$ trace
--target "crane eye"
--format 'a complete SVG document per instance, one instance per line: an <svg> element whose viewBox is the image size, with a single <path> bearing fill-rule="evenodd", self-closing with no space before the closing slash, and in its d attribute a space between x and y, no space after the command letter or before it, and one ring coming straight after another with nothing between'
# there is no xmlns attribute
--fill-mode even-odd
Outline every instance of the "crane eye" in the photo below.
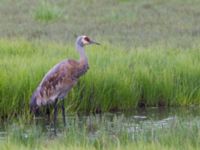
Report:
<svg viewBox="0 0 200 150"><path fill-rule="evenodd" d="M87 37L86 37L83 39L89 43L90 41L91 40Z"/></svg>

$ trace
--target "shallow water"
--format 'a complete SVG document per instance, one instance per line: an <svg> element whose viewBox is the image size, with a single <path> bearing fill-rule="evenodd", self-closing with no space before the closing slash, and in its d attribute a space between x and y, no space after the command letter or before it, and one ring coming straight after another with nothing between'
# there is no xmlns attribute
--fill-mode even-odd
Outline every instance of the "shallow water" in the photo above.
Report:
<svg viewBox="0 0 200 150"><path fill-rule="evenodd" d="M140 134L150 132L152 138L153 134L161 129L169 129L177 126L182 122L184 126L190 126L194 124L200 129L200 109L197 107L192 107L188 108L154 108L142 109L126 112L105 113L99 114L92 114L88 115L82 114L68 114L66 118L67 124L66 130L70 131L68 130L81 129L77 133L83 130L87 130L87 134L89 138L94 139L100 136L102 132L110 135L114 135L120 133L128 133L133 139ZM7 137L9 131L15 129L20 129L20 133L24 138L28 138L30 135L30 126L33 126L33 123L29 124L17 123L4 123L0 128L0 141L4 141ZM35 120L39 126L42 127L41 133L48 136L53 134L53 130L52 123L48 125L47 119L40 117ZM61 135L64 130L61 114L58 118L57 127L58 135Z"/></svg>

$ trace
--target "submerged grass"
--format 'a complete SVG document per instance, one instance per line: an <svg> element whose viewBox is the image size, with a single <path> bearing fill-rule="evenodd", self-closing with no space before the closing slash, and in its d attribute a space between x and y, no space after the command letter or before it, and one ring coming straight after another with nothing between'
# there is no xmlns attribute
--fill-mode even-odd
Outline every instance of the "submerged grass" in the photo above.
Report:
<svg viewBox="0 0 200 150"><path fill-rule="evenodd" d="M51 136L42 131L41 126L32 125L23 123L17 122L13 125L9 125L7 134L5 140L1 140L0 147L1 150L12 149L57 149L78 149L82 150L87 149L96 150L113 149L113 150L118 149L128 150L137 149L141 150L146 149L150 150L163 149L181 150L186 149L197 149L200 145L200 123L198 117L186 118L172 118L166 122L162 122L165 120L157 121L148 121L136 122L132 122L122 115L118 116L115 116L108 119L104 116L100 116L88 117L87 119L83 120L78 117L72 118L68 120L68 124L67 129L63 131L56 137Z"/></svg>
<svg viewBox="0 0 200 150"><path fill-rule="evenodd" d="M90 68L86 75L82 77L74 89L68 94L66 105L69 111L87 111L85 112L98 111L125 110L145 106L175 106L200 105L200 82L199 78L200 74L200 49L193 49L183 50L179 49L149 48L139 48L128 51L105 44L101 46L89 47L85 48L89 58ZM21 113L28 113L29 98L39 83L46 72L55 64L66 58L79 58L73 47L57 43L53 43L29 42L25 40L9 40L1 39L0 43L0 112L1 116L10 116Z"/></svg>

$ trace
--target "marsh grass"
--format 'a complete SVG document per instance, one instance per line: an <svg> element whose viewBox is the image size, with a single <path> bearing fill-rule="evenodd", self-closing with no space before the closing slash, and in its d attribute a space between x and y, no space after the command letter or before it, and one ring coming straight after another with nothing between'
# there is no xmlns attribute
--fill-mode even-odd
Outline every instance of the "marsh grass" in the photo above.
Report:
<svg viewBox="0 0 200 150"><path fill-rule="evenodd" d="M35 9L34 16L35 19L42 22L47 22L54 21L62 17L62 13L63 13L61 9L62 8L60 8L54 4L52 4L49 2L45 0L41 0L43 1L39 2L39 4L37 8Z"/></svg>
<svg viewBox="0 0 200 150"><path fill-rule="evenodd" d="M125 127L121 123L127 122L121 117L115 117L111 124L104 118L95 118L81 122L78 121L78 117L69 123L66 130L59 133L58 138L50 137L42 127L30 122L31 118L29 114L29 100L33 92L47 71L55 64L66 58L78 58L73 46L61 43L72 43L77 35L86 34L102 43L102 47L87 47L87 52L89 59L90 68L86 75L82 77L66 98L66 107L68 112L93 112L127 110L131 110L138 107L151 106L184 106L200 104L200 49L199 41L200 37L199 30L199 8L200 4L198 0L171 0L167 1L153 0L116 0L88 0L78 1L54 0L48 1L22 0L18 1L8 0L0 0L0 7L0 116L10 124L6 127L5 141L0 139L0 149L4 150L11 149L67 149L93 150L98 149L125 149L130 150L134 148L139 150L172 149L198 149L200 145L199 117L186 122L182 120L174 120L171 125L158 127L150 121L146 124L140 124L130 127L128 122ZM132 133L128 132L139 128L140 129Z"/></svg>
<svg viewBox="0 0 200 150"><path fill-rule="evenodd" d="M127 110L144 106L178 106L199 105L200 95L200 82L199 78L200 74L200 49L194 49L183 50L179 49L166 49L162 48L134 49L127 51L122 48L116 48L106 44L102 46L87 47L86 52L88 55L90 67L89 71L83 76L75 87L71 90L66 99L66 106L69 111L82 111L89 112ZM69 58L79 58L73 47L57 43L29 42L25 40L6 40L0 39L0 66L1 70L0 77L0 112L1 116L11 116L19 114L29 113L29 100L33 92L47 71L54 65L64 59Z"/></svg>
<svg viewBox="0 0 200 150"><path fill-rule="evenodd" d="M156 121L152 121L148 120L140 122L131 121L122 115L116 116L109 118L105 116L99 116L97 115L92 117L92 116L80 119L78 116L68 119L68 124L67 129L61 132L56 136L49 136L40 126L25 124L23 120L22 122L18 121L13 124L10 124L7 129L8 134L5 140L1 141L0 147L2 150L7 149L75 149L95 149L99 150L110 149L140 149L174 149L178 150L187 149L197 149L200 145L199 141L200 139L200 126L198 117L186 118L181 118L177 117L173 119L166 122L162 122L165 120Z"/></svg>
<svg viewBox="0 0 200 150"><path fill-rule="evenodd" d="M151 47L152 45L157 46L159 45L168 48L181 48L183 49L199 47L200 31L198 24L200 24L200 19L199 15L200 11L200 2L197 0L170 0L166 1L156 0L103 0L72 0L74 1L66 0L22 0L18 1L8 0L0 0L0 37L13 38L17 38L21 37L33 40L41 39L47 41L61 41L64 43L72 43L77 35L86 34L94 39L98 39L101 42L107 42L115 47L122 46L128 49L132 49L132 47Z"/></svg>

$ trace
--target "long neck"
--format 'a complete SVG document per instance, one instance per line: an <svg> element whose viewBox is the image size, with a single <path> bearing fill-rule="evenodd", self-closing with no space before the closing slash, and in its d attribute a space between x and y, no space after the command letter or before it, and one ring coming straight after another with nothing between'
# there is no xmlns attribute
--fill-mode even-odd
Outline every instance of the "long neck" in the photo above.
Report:
<svg viewBox="0 0 200 150"><path fill-rule="evenodd" d="M78 44L76 44L76 48L80 55L80 57L79 61L81 62L88 63L88 59L85 53L84 47Z"/></svg>

